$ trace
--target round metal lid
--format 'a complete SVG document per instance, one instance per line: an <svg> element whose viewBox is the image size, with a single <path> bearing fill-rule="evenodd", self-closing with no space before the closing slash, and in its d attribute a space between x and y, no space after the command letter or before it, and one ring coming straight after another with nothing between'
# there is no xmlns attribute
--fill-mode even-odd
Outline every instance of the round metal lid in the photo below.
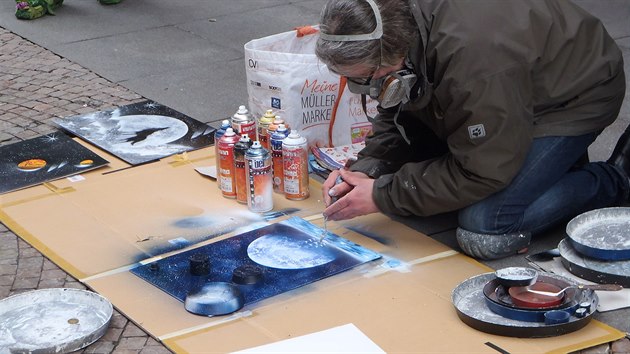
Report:
<svg viewBox="0 0 630 354"><path fill-rule="evenodd" d="M609 208L596 209L579 215L574 218L567 224L566 231L575 249L582 254L596 259L617 261L622 260L630 260L630 208L626 207L615 207Z"/></svg>
<svg viewBox="0 0 630 354"><path fill-rule="evenodd" d="M622 261L605 261L583 256L573 246L568 238L561 240L558 246L563 264L567 270L578 277L598 283L610 283L619 284L625 287L630 287L630 260Z"/></svg>
<svg viewBox="0 0 630 354"><path fill-rule="evenodd" d="M85 290L62 288L35 290L19 294L0 300L0 348L7 348L11 352L31 352L64 353L78 350L98 340L107 330L113 311L111 303L103 297L95 293Z"/></svg>

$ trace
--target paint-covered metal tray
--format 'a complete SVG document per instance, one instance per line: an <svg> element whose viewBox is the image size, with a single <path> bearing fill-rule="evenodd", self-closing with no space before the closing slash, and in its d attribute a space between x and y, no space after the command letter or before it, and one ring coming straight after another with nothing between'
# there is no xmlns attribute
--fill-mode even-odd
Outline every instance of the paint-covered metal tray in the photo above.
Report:
<svg viewBox="0 0 630 354"><path fill-rule="evenodd" d="M581 278L598 283L607 283L618 284L630 289L630 261L605 261L583 256L573 246L568 238L561 240L558 246L560 253L562 262L566 269L573 274Z"/></svg>
<svg viewBox="0 0 630 354"><path fill-rule="evenodd" d="M568 322L556 324L547 324L539 322L530 322L511 319L502 316L490 310L487 305L486 298L483 291L485 285L496 278L495 273L491 272L472 277L459 284L452 292L452 300L459 318L465 323L471 327L484 332L494 334L513 337L523 337L530 338L555 336L572 332L580 329L587 325L596 309L599 301L594 291L586 289L581 291L579 302L588 302L592 304L584 317L570 316ZM568 283L575 284L572 280L550 273L545 275L556 278Z"/></svg>
<svg viewBox="0 0 630 354"><path fill-rule="evenodd" d="M107 330L113 311L111 303L103 297L93 292L78 289L56 288L36 290L11 296L0 301L0 353L65 353L78 350L98 340Z"/></svg>
<svg viewBox="0 0 630 354"><path fill-rule="evenodd" d="M566 231L573 246L579 253L592 258L611 261L630 260L630 208L626 207L614 207L608 208L596 209L579 215L574 218L567 224Z"/></svg>

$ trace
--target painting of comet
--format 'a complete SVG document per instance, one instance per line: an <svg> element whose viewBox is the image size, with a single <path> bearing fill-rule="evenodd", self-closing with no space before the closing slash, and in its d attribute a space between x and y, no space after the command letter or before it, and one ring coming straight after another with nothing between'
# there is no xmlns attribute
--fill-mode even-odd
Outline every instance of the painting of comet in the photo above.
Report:
<svg viewBox="0 0 630 354"><path fill-rule="evenodd" d="M213 144L214 134L215 129L210 126L163 105L152 101L144 101L110 110L106 110L82 115L63 118L57 118L53 120L57 125L70 132L133 165L140 164L160 159L171 155L201 148Z"/></svg>
<svg viewBox="0 0 630 354"><path fill-rule="evenodd" d="M0 194L28 187L42 183L69 176L107 165L107 161L61 132L58 132L0 147Z"/></svg>

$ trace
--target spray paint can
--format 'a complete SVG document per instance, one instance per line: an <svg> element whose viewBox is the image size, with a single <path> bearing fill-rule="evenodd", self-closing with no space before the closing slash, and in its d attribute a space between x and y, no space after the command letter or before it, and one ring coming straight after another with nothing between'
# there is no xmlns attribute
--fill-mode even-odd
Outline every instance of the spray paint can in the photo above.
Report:
<svg viewBox="0 0 630 354"><path fill-rule="evenodd" d="M230 127L230 125L229 120L223 120L221 126L215 131L214 138L215 155L216 161L216 165L215 163L216 168L217 180L220 182L216 184L220 190L221 189L220 178L219 180L220 160L218 148L220 138L225 134L226 129Z"/></svg>
<svg viewBox="0 0 630 354"><path fill-rule="evenodd" d="M245 132L234 146L234 157L235 179L236 198L238 203L247 204L247 192L248 186L246 174L246 165L245 154L248 149L252 146L253 142Z"/></svg>
<svg viewBox="0 0 630 354"><path fill-rule="evenodd" d="M258 140L263 148L269 150L269 140L268 129L269 125L274 121L275 115L271 109L268 109L263 116L259 118L258 123Z"/></svg>
<svg viewBox="0 0 630 354"><path fill-rule="evenodd" d="M265 212L273 209L273 189L271 160L271 156L268 150L262 147L259 141L255 141L251 147L246 151L245 158L247 163L246 170L246 174L248 183L247 202L249 210L256 212Z"/></svg>
<svg viewBox="0 0 630 354"><path fill-rule="evenodd" d="M297 131L292 131L283 141L282 146L284 186L285 198L292 200L300 200L308 198L310 194L309 189L308 160L308 148L306 138L301 136Z"/></svg>
<svg viewBox="0 0 630 354"><path fill-rule="evenodd" d="M279 124L275 132L271 135L270 142L270 147L272 159L273 177L273 188L274 192L279 193L284 193L284 172L282 153L282 143L284 139L288 136L289 132L284 124Z"/></svg>
<svg viewBox="0 0 630 354"><path fill-rule="evenodd" d="M273 134L277 129L280 124L284 124L287 129L288 127L283 119L278 115L276 115L274 119L267 129L269 138L270 139Z"/></svg>
<svg viewBox="0 0 630 354"><path fill-rule="evenodd" d="M224 197L229 198L236 198L235 181L234 158L234 145L238 142L239 138L234 132L232 128L227 128L225 134L220 138L218 146L220 160L219 163L219 174L221 190Z"/></svg>
<svg viewBox="0 0 630 354"><path fill-rule="evenodd" d="M251 115L245 106L241 105L231 119L231 125L237 134L240 136L243 134L247 134L252 142L256 140L257 129L256 125L256 121Z"/></svg>

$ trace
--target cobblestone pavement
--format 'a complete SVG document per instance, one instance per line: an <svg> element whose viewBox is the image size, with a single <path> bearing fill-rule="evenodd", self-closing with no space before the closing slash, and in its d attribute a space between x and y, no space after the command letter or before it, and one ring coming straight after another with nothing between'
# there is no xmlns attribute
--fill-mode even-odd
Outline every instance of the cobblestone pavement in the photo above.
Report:
<svg viewBox="0 0 630 354"><path fill-rule="evenodd" d="M50 133L57 129L52 125L51 119L96 111L141 101L143 97L119 85L112 83L90 71L20 37L0 27L0 146ZM81 283L66 273L0 223L0 299L25 291L47 288L70 288L87 289ZM168 349L115 310L109 329L101 339L80 351L84 353L137 353L148 354L171 353ZM626 338L611 344L607 344L580 351L584 354L611 353L630 353L630 340Z"/></svg>
<svg viewBox="0 0 630 354"><path fill-rule="evenodd" d="M124 105L143 100L141 96L110 82L82 67L67 60L0 27L0 145L5 145L56 131L51 122L52 118L74 115ZM49 288L68 288L87 289L84 285L66 273L0 223L0 299L29 290ZM80 351L82 353L135 353L150 354L171 353L168 349L115 310L110 325L104 336L96 342Z"/></svg>

